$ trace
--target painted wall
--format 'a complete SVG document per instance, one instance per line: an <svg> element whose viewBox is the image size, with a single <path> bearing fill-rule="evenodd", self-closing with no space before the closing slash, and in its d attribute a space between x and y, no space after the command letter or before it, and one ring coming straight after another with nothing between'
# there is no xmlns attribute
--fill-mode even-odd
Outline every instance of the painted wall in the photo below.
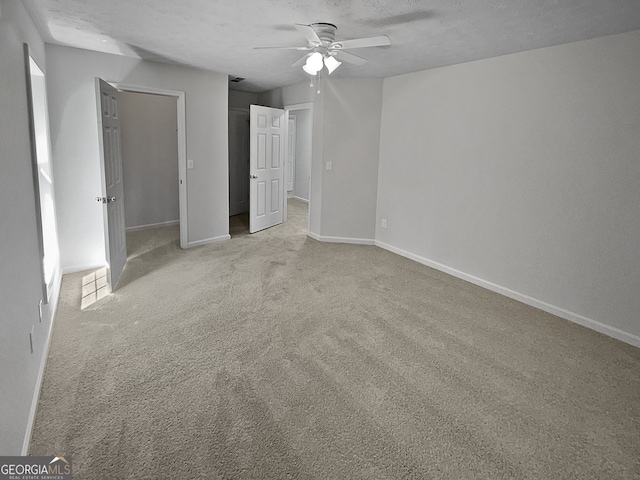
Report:
<svg viewBox="0 0 640 480"><path fill-rule="evenodd" d="M276 89L257 94L257 105L266 106L273 108L284 108L283 89L287 89L289 97L293 96L305 100L298 103L313 102L314 98L311 96L311 92L306 92L299 83L295 85Z"/></svg>
<svg viewBox="0 0 640 480"><path fill-rule="evenodd" d="M188 243L192 245L228 238L228 141L227 136L228 76L221 74L171 65L59 46L46 45L49 83L50 117L54 160L58 165L55 179L58 191L59 230L63 268L67 271L80 270L104 264L104 241L102 209L93 199L102 192L99 162L95 77L100 77L110 82L186 92L186 113L187 157L194 160L194 169L187 171Z"/></svg>
<svg viewBox="0 0 640 480"><path fill-rule="evenodd" d="M378 244L459 275L470 280L640 346L640 169L640 30L628 33L384 79L376 235ZM388 220L388 229L379 227L382 218Z"/></svg>
<svg viewBox="0 0 640 480"><path fill-rule="evenodd" d="M325 170L323 174L322 237L348 239L358 242L374 242L379 151L379 139L381 122L383 79L343 78L337 78L324 82L324 117L323 158ZM327 161L332 161L332 170L326 171Z"/></svg>
<svg viewBox="0 0 640 480"><path fill-rule="evenodd" d="M23 47L23 42L29 43L31 56L46 74L44 44L21 1L0 0L0 253L0 455L20 455L30 434L30 417L34 409L60 286L60 275L56 275L50 304L43 306L43 319L39 320L38 305L43 296L36 225L36 215L30 144ZM34 350L31 354L29 334L33 328Z"/></svg>
<svg viewBox="0 0 640 480"><path fill-rule="evenodd" d="M309 185L311 166L313 125L312 122L312 115L310 109L293 111L296 117L296 144L295 163L294 196L305 200L309 200Z"/></svg>
<svg viewBox="0 0 640 480"><path fill-rule="evenodd" d="M258 94L256 93L239 91L233 90L229 90L228 95L229 108L245 109L249 110L250 105L254 104L258 104Z"/></svg>
<svg viewBox="0 0 640 480"><path fill-rule="evenodd" d="M128 228L166 223L179 220L179 191L177 124L177 97L127 92L119 92L118 97L118 108L120 115L121 141L124 181L125 224Z"/></svg>

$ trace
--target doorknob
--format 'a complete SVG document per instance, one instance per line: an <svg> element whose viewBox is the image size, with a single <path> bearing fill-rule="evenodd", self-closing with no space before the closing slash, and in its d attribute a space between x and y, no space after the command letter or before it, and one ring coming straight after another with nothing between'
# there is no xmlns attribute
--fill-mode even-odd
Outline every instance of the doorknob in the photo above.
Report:
<svg viewBox="0 0 640 480"><path fill-rule="evenodd" d="M99 203L109 203L117 201L115 196L110 196L108 197L95 197L95 201Z"/></svg>
<svg viewBox="0 0 640 480"><path fill-rule="evenodd" d="M250 177L252 179L258 179L258 176L256 175L251 174Z"/></svg>

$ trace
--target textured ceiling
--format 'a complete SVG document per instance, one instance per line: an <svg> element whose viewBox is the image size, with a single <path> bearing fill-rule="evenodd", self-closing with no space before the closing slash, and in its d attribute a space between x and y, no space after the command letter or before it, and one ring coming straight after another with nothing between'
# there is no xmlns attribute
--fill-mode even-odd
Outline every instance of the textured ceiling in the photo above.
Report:
<svg viewBox="0 0 640 480"><path fill-rule="evenodd" d="M349 50L370 60L363 66L342 65L333 75L340 77L384 77L640 29L640 0L315 0L24 0L47 42L81 48L197 67L246 78L244 82L231 85L234 89L257 92L304 81L307 77L302 70L290 66L305 53L292 50L253 50L252 46L306 46L306 41L293 27L294 23L330 22L338 25L337 40L382 35L390 36L392 46Z"/></svg>

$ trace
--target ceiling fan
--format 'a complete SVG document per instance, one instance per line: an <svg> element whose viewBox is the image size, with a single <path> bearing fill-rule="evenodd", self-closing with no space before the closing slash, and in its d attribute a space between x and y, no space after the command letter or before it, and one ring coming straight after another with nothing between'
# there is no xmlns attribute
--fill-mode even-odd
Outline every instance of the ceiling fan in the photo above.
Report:
<svg viewBox="0 0 640 480"><path fill-rule="evenodd" d="M307 39L308 45L300 47L253 47L257 49L280 49L308 51L304 56L291 66L295 67L302 66L303 70L311 75L316 75L325 65L330 74L344 62L360 66L368 60L344 50L351 49L369 47L387 46L391 44L389 37L384 35L380 36L339 41L334 40L337 27L330 23L321 22L308 25L300 24L295 24L295 28Z"/></svg>

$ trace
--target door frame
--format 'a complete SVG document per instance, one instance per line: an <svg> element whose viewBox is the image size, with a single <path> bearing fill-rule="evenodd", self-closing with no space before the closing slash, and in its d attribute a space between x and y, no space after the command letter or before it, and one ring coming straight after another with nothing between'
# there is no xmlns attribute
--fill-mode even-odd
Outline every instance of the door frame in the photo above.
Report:
<svg viewBox="0 0 640 480"><path fill-rule="evenodd" d="M178 181L179 191L179 198L180 248L184 249L188 248L188 223L187 180L186 120L185 92L172 90L113 82L109 82L118 90L127 92L153 94L177 98L177 123L178 165L179 177Z"/></svg>
<svg viewBox="0 0 640 480"><path fill-rule="evenodd" d="M296 146L295 148L297 138L294 136L297 135L297 122L296 115L289 112L287 112L287 149L285 161L288 161L288 157L290 153L288 148L290 145L289 141L289 137L290 133L289 128L292 123L295 127L293 142L293 158L291 176L291 192L292 196L295 196L295 170L296 162ZM288 195L289 190L285 189ZM285 173L286 176L286 170Z"/></svg>
<svg viewBox="0 0 640 480"><path fill-rule="evenodd" d="M311 102L297 104L285 105L284 109L287 117L293 110L293 112L301 110L308 110L310 114L311 123L311 127L313 130L313 110L314 104ZM308 203L307 226L307 232L309 232L311 224L310 221L311 217L312 185L313 183L311 178L313 174L313 170L310 164L309 179L309 196ZM311 144L311 153L312 157L310 161L311 165L313 162L313 147ZM298 125L296 123L296 135ZM288 121L287 123L287 131L288 129ZM294 178L294 185L295 183L295 176ZM313 142L313 136L311 141ZM294 191L295 193L295 186Z"/></svg>

